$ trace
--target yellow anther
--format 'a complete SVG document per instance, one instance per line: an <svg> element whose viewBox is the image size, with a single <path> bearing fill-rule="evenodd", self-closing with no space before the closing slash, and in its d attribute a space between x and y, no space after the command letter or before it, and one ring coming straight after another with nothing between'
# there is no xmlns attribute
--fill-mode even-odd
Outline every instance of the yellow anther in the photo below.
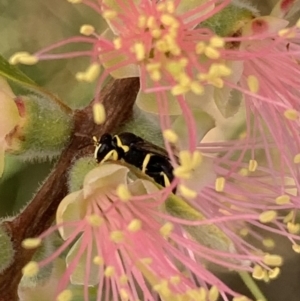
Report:
<svg viewBox="0 0 300 301"><path fill-rule="evenodd" d="M242 176L248 176L249 174L249 169L245 168L243 168L239 170L239 174Z"/></svg>
<svg viewBox="0 0 300 301"><path fill-rule="evenodd" d="M234 301L250 301L250 299L245 296L237 296L239 297L235 297L231 300Z"/></svg>
<svg viewBox="0 0 300 301"><path fill-rule="evenodd" d="M42 241L40 238L27 238L22 241L22 247L26 249L32 249L36 248L40 246Z"/></svg>
<svg viewBox="0 0 300 301"><path fill-rule="evenodd" d="M161 235L165 238L169 236L173 230L174 229L174 225L172 223L168 222L166 222L160 229L160 231L159 229Z"/></svg>
<svg viewBox="0 0 300 301"><path fill-rule="evenodd" d="M149 257L147 258L143 258L139 260L142 264L146 265L150 265L153 261L153 259Z"/></svg>
<svg viewBox="0 0 300 301"><path fill-rule="evenodd" d="M160 18L161 23L166 26L170 26L174 28L178 28L179 27L179 23L172 15L168 14L162 14Z"/></svg>
<svg viewBox="0 0 300 301"><path fill-rule="evenodd" d="M191 80L191 79L186 73L182 72L182 74L181 72L177 78L177 80L182 87L189 87L192 81Z"/></svg>
<svg viewBox="0 0 300 301"><path fill-rule="evenodd" d="M180 75L184 74L184 66L178 61L173 61L166 63L165 69L176 79L179 78Z"/></svg>
<svg viewBox="0 0 300 301"><path fill-rule="evenodd" d="M192 81L194 82L191 82L190 87L191 91L195 94L198 95L202 95L204 92L204 87L197 82L196 81Z"/></svg>
<svg viewBox="0 0 300 301"><path fill-rule="evenodd" d="M259 219L260 222L262 223L266 223L273 222L277 217L277 212L272 210L268 210L270 211L266 211L260 214Z"/></svg>
<svg viewBox="0 0 300 301"><path fill-rule="evenodd" d="M242 228L239 232L240 235L244 237L248 235L249 233L249 229L245 228Z"/></svg>
<svg viewBox="0 0 300 301"><path fill-rule="evenodd" d="M221 88L219 89L223 88L224 84L224 83L223 79L219 78L214 78L209 80L208 79L208 83L209 83L216 87L217 88Z"/></svg>
<svg viewBox="0 0 300 301"><path fill-rule="evenodd" d="M163 135L164 139L165 139L171 143L176 143L178 141L178 137L176 133L172 130L171 129L167 129L163 131Z"/></svg>
<svg viewBox="0 0 300 301"><path fill-rule="evenodd" d="M166 41L162 39L161 39L157 41L156 41L155 45L155 49L159 51L164 53L169 51L169 47Z"/></svg>
<svg viewBox="0 0 300 301"><path fill-rule="evenodd" d="M224 47L225 43L224 39L218 36L212 36L214 37L210 38L209 42L210 46L216 48L220 48Z"/></svg>
<svg viewBox="0 0 300 301"><path fill-rule="evenodd" d="M100 265L99 266L104 264L104 259L103 258L99 256L95 256L93 259L93 263L96 265Z"/></svg>
<svg viewBox="0 0 300 301"><path fill-rule="evenodd" d="M268 275L270 279L275 279L279 276L280 272L280 268L276 267L275 268L269 271L268 270Z"/></svg>
<svg viewBox="0 0 300 301"><path fill-rule="evenodd" d="M232 74L232 70L228 67L226 65L222 64L213 63L210 67L209 69L208 76L210 78L225 76L228 76Z"/></svg>
<svg viewBox="0 0 300 301"><path fill-rule="evenodd" d="M206 44L203 42L198 42L195 47L195 50L196 54L203 54L206 48Z"/></svg>
<svg viewBox="0 0 300 301"><path fill-rule="evenodd" d="M19 63L21 63L27 65L33 65L37 63L39 59L35 56L30 54L31 53L25 52L18 52L14 54L14 55L10 57L9 62L10 64L15 65Z"/></svg>
<svg viewBox="0 0 300 301"><path fill-rule="evenodd" d="M29 277L31 277L36 276L39 271L39 267L38 263L34 261L31 261L25 265L22 270L23 275Z"/></svg>
<svg viewBox="0 0 300 301"><path fill-rule="evenodd" d="M218 192L222 192L224 189L226 181L224 177L218 177L215 182L215 190Z"/></svg>
<svg viewBox="0 0 300 301"><path fill-rule="evenodd" d="M208 58L213 59L218 59L220 56L220 52L216 49L210 46L206 46L208 47L205 47L204 53Z"/></svg>
<svg viewBox="0 0 300 301"><path fill-rule="evenodd" d="M300 19L298 19L298 21L296 23L296 27L299 28L300 28Z"/></svg>
<svg viewBox="0 0 300 301"><path fill-rule="evenodd" d="M166 8L167 12L171 14L175 12L175 6L173 1L171 0L172 1L167 1L166 4Z"/></svg>
<svg viewBox="0 0 300 301"><path fill-rule="evenodd" d="M289 233L294 234L295 234L299 233L300 229L300 224L298 223L294 224L296 223L288 222L287 224L287 228L289 232Z"/></svg>
<svg viewBox="0 0 300 301"><path fill-rule="evenodd" d="M180 276L174 276L170 277L170 280L169 280L171 284L175 284L173 285L179 284L181 280Z"/></svg>
<svg viewBox="0 0 300 301"><path fill-rule="evenodd" d="M117 231L112 231L110 234L110 238L113 242L118 243L120 243L124 241L124 235L122 231L115 230Z"/></svg>
<svg viewBox="0 0 300 301"><path fill-rule="evenodd" d="M76 74L76 78L78 81L89 82L93 82L98 77L100 72L100 68L101 68L99 64L95 62L96 63L93 63L88 67L86 71L82 72L77 72Z"/></svg>
<svg viewBox="0 0 300 301"><path fill-rule="evenodd" d="M263 262L268 265L271 266L281 266L283 262L283 258L281 256L272 254L266 254L263 259Z"/></svg>
<svg viewBox="0 0 300 301"><path fill-rule="evenodd" d="M68 301L72 300L73 294L71 290L67 289L63 291L57 296L56 301Z"/></svg>
<svg viewBox="0 0 300 301"><path fill-rule="evenodd" d="M217 301L219 296L219 291L217 287L216 286L212 286L209 291L208 296L208 300L211 301Z"/></svg>
<svg viewBox="0 0 300 301"><path fill-rule="evenodd" d="M186 295L189 297L188 300L195 300L199 301L198 300L200 301L199 294L199 292L195 289L190 289L186 291Z"/></svg>
<svg viewBox="0 0 300 301"><path fill-rule="evenodd" d="M295 164L299 164L300 162L300 154L298 154L294 156L294 160L293 160Z"/></svg>
<svg viewBox="0 0 300 301"><path fill-rule="evenodd" d="M152 29L150 32L153 38L157 39L161 37L162 34L162 30L158 28L154 28L156 29Z"/></svg>
<svg viewBox="0 0 300 301"><path fill-rule="evenodd" d="M158 292L158 293L164 297L169 297L171 293L171 292L168 286L168 282L166 280L162 280L161 282L153 286L154 291Z"/></svg>
<svg viewBox="0 0 300 301"><path fill-rule="evenodd" d="M113 19L117 17L117 11L113 10L110 10L106 9L108 10L103 10L102 15L103 18L107 20L109 20Z"/></svg>
<svg viewBox="0 0 300 301"><path fill-rule="evenodd" d="M161 69L161 64L160 62L156 62L154 63L150 63L146 64L146 70L149 72L155 71Z"/></svg>
<svg viewBox="0 0 300 301"><path fill-rule="evenodd" d="M247 83L250 91L253 93L257 93L259 90L259 82L256 76L252 75L249 75L247 79Z"/></svg>
<svg viewBox="0 0 300 301"><path fill-rule="evenodd" d="M296 244L295 243L292 247L292 249L295 251L293 252L300 253L300 245Z"/></svg>
<svg viewBox="0 0 300 301"><path fill-rule="evenodd" d="M147 17L144 15L140 15L138 18L138 27L141 28L145 28L147 23Z"/></svg>
<svg viewBox="0 0 300 301"><path fill-rule="evenodd" d="M166 10L166 2L161 2L156 5L156 10L160 12L162 12Z"/></svg>
<svg viewBox="0 0 300 301"><path fill-rule="evenodd" d="M117 187L116 192L117 196L119 197L121 201L125 202L129 201L131 197L132 197L130 192L126 185L125 184L121 184Z"/></svg>
<svg viewBox="0 0 300 301"><path fill-rule="evenodd" d="M189 167L188 169L184 166L179 166L175 168L173 172L175 176L181 179L190 179L191 177L191 173Z"/></svg>
<svg viewBox="0 0 300 301"><path fill-rule="evenodd" d="M299 112L294 109L287 109L284 113L285 118L289 119L290 120L294 120L292 121L298 120L299 116Z"/></svg>
<svg viewBox="0 0 300 301"><path fill-rule="evenodd" d="M104 272L104 275L107 277L112 277L115 273L115 268L112 266L107 266Z"/></svg>
<svg viewBox="0 0 300 301"><path fill-rule="evenodd" d="M275 199L276 204L281 205L289 204L290 202L290 197L287 195L282 195L278 197Z"/></svg>
<svg viewBox="0 0 300 301"><path fill-rule="evenodd" d="M195 150L192 154L192 160L191 164L192 163L191 167L194 168L198 167L202 162L203 161L203 157L201 152L196 150L196 152Z"/></svg>
<svg viewBox="0 0 300 301"><path fill-rule="evenodd" d="M128 230L132 232L136 232L140 230L142 226L142 224L141 220L137 219L133 219L129 224L127 227Z"/></svg>
<svg viewBox="0 0 300 301"><path fill-rule="evenodd" d="M250 172L255 172L258 166L258 164L256 160L250 160L249 163L248 168Z"/></svg>
<svg viewBox="0 0 300 301"><path fill-rule="evenodd" d="M293 220L294 216L295 216L294 211L291 211L284 217L283 222L286 223L291 222Z"/></svg>
<svg viewBox="0 0 300 301"><path fill-rule="evenodd" d="M91 35L95 32L95 28L91 25L87 24L85 24L81 26L80 29L80 33L86 36L90 36Z"/></svg>
<svg viewBox="0 0 300 301"><path fill-rule="evenodd" d="M93 118L95 123L99 125L104 123L106 119L106 114L104 106L102 103L95 103L93 106Z"/></svg>
<svg viewBox="0 0 300 301"><path fill-rule="evenodd" d="M199 295L199 301L204 301L208 298L206 298L207 294L207 291L204 287L200 287L198 291Z"/></svg>
<svg viewBox="0 0 300 301"><path fill-rule="evenodd" d="M152 71L151 73L150 71L150 75L149 73L151 79L156 82L160 81L162 76L160 71Z"/></svg>
<svg viewBox="0 0 300 301"><path fill-rule="evenodd" d="M290 28L284 28L286 29L281 29L278 33L279 36L282 37L289 39L290 38L295 38L296 34L296 32Z"/></svg>
<svg viewBox="0 0 300 301"><path fill-rule="evenodd" d="M88 223L92 226L97 227L101 226L103 222L103 217L102 219L99 215L95 214L91 214L91 215L86 216L86 219Z"/></svg>
<svg viewBox="0 0 300 301"><path fill-rule="evenodd" d="M134 52L136 56L136 60L139 61L140 61L144 60L146 56L146 52L145 45L141 42L138 42L134 43L134 44L132 48L132 52Z"/></svg>
<svg viewBox="0 0 300 301"><path fill-rule="evenodd" d="M264 270L261 266L257 265L255 265L253 269L252 276L254 279L261 280L264 278Z"/></svg>
<svg viewBox="0 0 300 301"><path fill-rule="evenodd" d="M122 41L120 37L116 38L113 40L113 42L114 46L116 50L120 49L122 46Z"/></svg>
<svg viewBox="0 0 300 301"><path fill-rule="evenodd" d="M155 19L154 16L149 16L146 20L146 26L150 29L156 28L158 27Z"/></svg>
<svg viewBox="0 0 300 301"><path fill-rule="evenodd" d="M181 50L175 43L171 44L170 42L169 46L169 50L171 54L175 56L179 56L181 54Z"/></svg>
<svg viewBox="0 0 300 301"><path fill-rule="evenodd" d="M179 187L179 189L182 195L187 198L192 199L196 197L197 196L197 192L193 190L182 184L180 184Z"/></svg>
<svg viewBox="0 0 300 301"><path fill-rule="evenodd" d="M82 2L82 0L66 0L69 2L73 4L83 3Z"/></svg>
<svg viewBox="0 0 300 301"><path fill-rule="evenodd" d="M172 95L177 96L177 95L181 95L186 93L189 92L190 88L185 86L177 85L175 86L171 89L171 91Z"/></svg>
<svg viewBox="0 0 300 301"><path fill-rule="evenodd" d="M125 275L120 276L119 281L120 279L120 283L124 285L125 284L128 282L128 276L124 274Z"/></svg>
<svg viewBox="0 0 300 301"><path fill-rule="evenodd" d="M273 239L267 238L265 240L264 238L262 242L264 246L270 249L274 248L275 247L275 243Z"/></svg>
<svg viewBox="0 0 300 301"><path fill-rule="evenodd" d="M182 166L185 166L189 168L191 167L192 155L190 151L186 150L182 150L181 152L180 150L179 156L180 162Z"/></svg>
<svg viewBox="0 0 300 301"><path fill-rule="evenodd" d="M120 295L121 299L125 301L125 300L129 300L129 296L126 290L122 288L120 290Z"/></svg>

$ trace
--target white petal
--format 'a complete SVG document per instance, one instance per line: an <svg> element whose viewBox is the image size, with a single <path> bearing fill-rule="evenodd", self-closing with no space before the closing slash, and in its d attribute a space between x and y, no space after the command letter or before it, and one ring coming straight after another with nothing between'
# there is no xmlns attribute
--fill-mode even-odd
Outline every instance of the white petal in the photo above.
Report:
<svg viewBox="0 0 300 301"><path fill-rule="evenodd" d="M94 193L96 189L107 186L116 188L120 184L126 184L127 180L127 177L129 170L127 167L120 165L109 163L103 164L95 168L88 173L85 178L83 186L84 198L86 198L90 195Z"/></svg>
<svg viewBox="0 0 300 301"><path fill-rule="evenodd" d="M66 196L60 203L56 212L56 224L60 224L68 222L76 221L80 221L84 215L85 213L85 209L82 190L78 191L76 191ZM62 226L59 229L60 234L65 241L70 235L74 233L74 228L69 226L69 227Z"/></svg>

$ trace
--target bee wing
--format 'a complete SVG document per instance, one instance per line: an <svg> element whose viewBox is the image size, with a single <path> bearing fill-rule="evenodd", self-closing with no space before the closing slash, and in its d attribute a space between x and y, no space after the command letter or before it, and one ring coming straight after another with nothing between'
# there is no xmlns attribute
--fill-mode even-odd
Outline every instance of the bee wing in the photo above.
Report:
<svg viewBox="0 0 300 301"><path fill-rule="evenodd" d="M140 150L151 153L161 156L165 158L169 158L168 153L166 150L145 140L141 141L140 141L134 144L134 147Z"/></svg>

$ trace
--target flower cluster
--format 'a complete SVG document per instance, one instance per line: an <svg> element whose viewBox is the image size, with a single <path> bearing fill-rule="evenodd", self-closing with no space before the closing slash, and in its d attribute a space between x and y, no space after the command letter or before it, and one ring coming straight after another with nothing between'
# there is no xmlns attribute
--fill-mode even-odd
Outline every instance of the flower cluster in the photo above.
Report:
<svg viewBox="0 0 300 301"><path fill-rule="evenodd" d="M71 193L62 200L57 211L56 225L37 238L23 240L24 248L34 248L40 245L41 241L57 229L65 242L49 257L39 262L31 261L23 268L24 277L34 277L41 268L53 261L66 250L69 250L66 259L67 267L57 288L58 300L71 300L72 289L66 289L70 280L73 285L83 285L84 300L89 300L89 286L97 286L97 300L118 300L119 296L125 300L155 300L157 294L164 300L216 300L220 294L227 301L226 295L233 295L237 301L244 299L221 282L210 272L206 269L204 263L208 261L218 264L230 269L252 272L256 275L273 278L278 274L282 259L278 256L267 254L250 255L250 250L244 254L238 254L233 241L216 225L209 224L202 214L175 196L164 203L160 192L154 184L146 180L133 179L128 168L121 165L104 164L90 171L85 177L82 189ZM257 264L254 268L250 266L249 261ZM248 218L257 218L254 214ZM201 282L201 288L196 284ZM171 216L167 211L172 211ZM272 266L278 267L272 270ZM181 218L182 214L186 219ZM191 235L195 240L190 239Z"/></svg>
<svg viewBox="0 0 300 301"><path fill-rule="evenodd" d="M259 229L288 237L295 252L300 253L299 238L300 225L297 220L297 212L300 207L299 190L300 143L299 118L300 69L299 22L289 27L285 18L296 1L279 1L270 16L260 16L256 9L245 1L213 0L184 1L118 0L72 0L72 4L82 2L101 14L106 20L109 27L104 33L98 34L93 26L86 24L80 28L81 36L71 38L46 48L34 54L18 53L11 58L10 63L33 64L42 60L87 56L91 58L91 64L86 71L77 73L77 80L84 81L98 80L95 96L97 102L104 80L109 74L116 78L140 77L140 89L136 101L137 106L149 115L158 114L165 145L174 168L174 180L168 188L160 189L148 179L137 179L122 165L105 164L92 170L85 178L82 189L72 193L63 200L57 212L57 225L37 238L24 241L24 247L35 247L54 230L58 230L65 241L53 255L40 262L30 262L24 269L24 276L34 276L38 270L68 250L67 267L57 288L58 300L71 300L72 291L68 284L83 286L84 299L89 300L90 287L97 287L96 300L157 300L158 296L163 300L217 300L220 294L223 300L248 300L225 285L205 267L207 261L241 273L249 272L256 279L268 282L279 275L282 257L266 252L266 248L274 247L275 242L262 234ZM86 43L92 46L89 51L55 54L50 52L69 43ZM104 121L103 107L99 103L95 105L96 121ZM247 238L263 243L259 248L251 244ZM99 77L101 65L105 69ZM176 195L171 193L177 187Z"/></svg>

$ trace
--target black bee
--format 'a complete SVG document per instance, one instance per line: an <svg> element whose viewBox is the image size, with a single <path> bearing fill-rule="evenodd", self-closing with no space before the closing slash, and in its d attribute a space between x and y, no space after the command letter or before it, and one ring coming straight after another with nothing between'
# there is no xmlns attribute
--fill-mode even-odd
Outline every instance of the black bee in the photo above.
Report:
<svg viewBox="0 0 300 301"><path fill-rule="evenodd" d="M99 164L108 160L123 160L127 163L133 165L152 178L159 184L165 187L168 186L173 179L173 167L168 156L168 153L163 149L151 143L132 133L126 132L113 136L107 133L102 135L98 141L96 137L93 137L95 144L95 149L94 156Z"/></svg>

